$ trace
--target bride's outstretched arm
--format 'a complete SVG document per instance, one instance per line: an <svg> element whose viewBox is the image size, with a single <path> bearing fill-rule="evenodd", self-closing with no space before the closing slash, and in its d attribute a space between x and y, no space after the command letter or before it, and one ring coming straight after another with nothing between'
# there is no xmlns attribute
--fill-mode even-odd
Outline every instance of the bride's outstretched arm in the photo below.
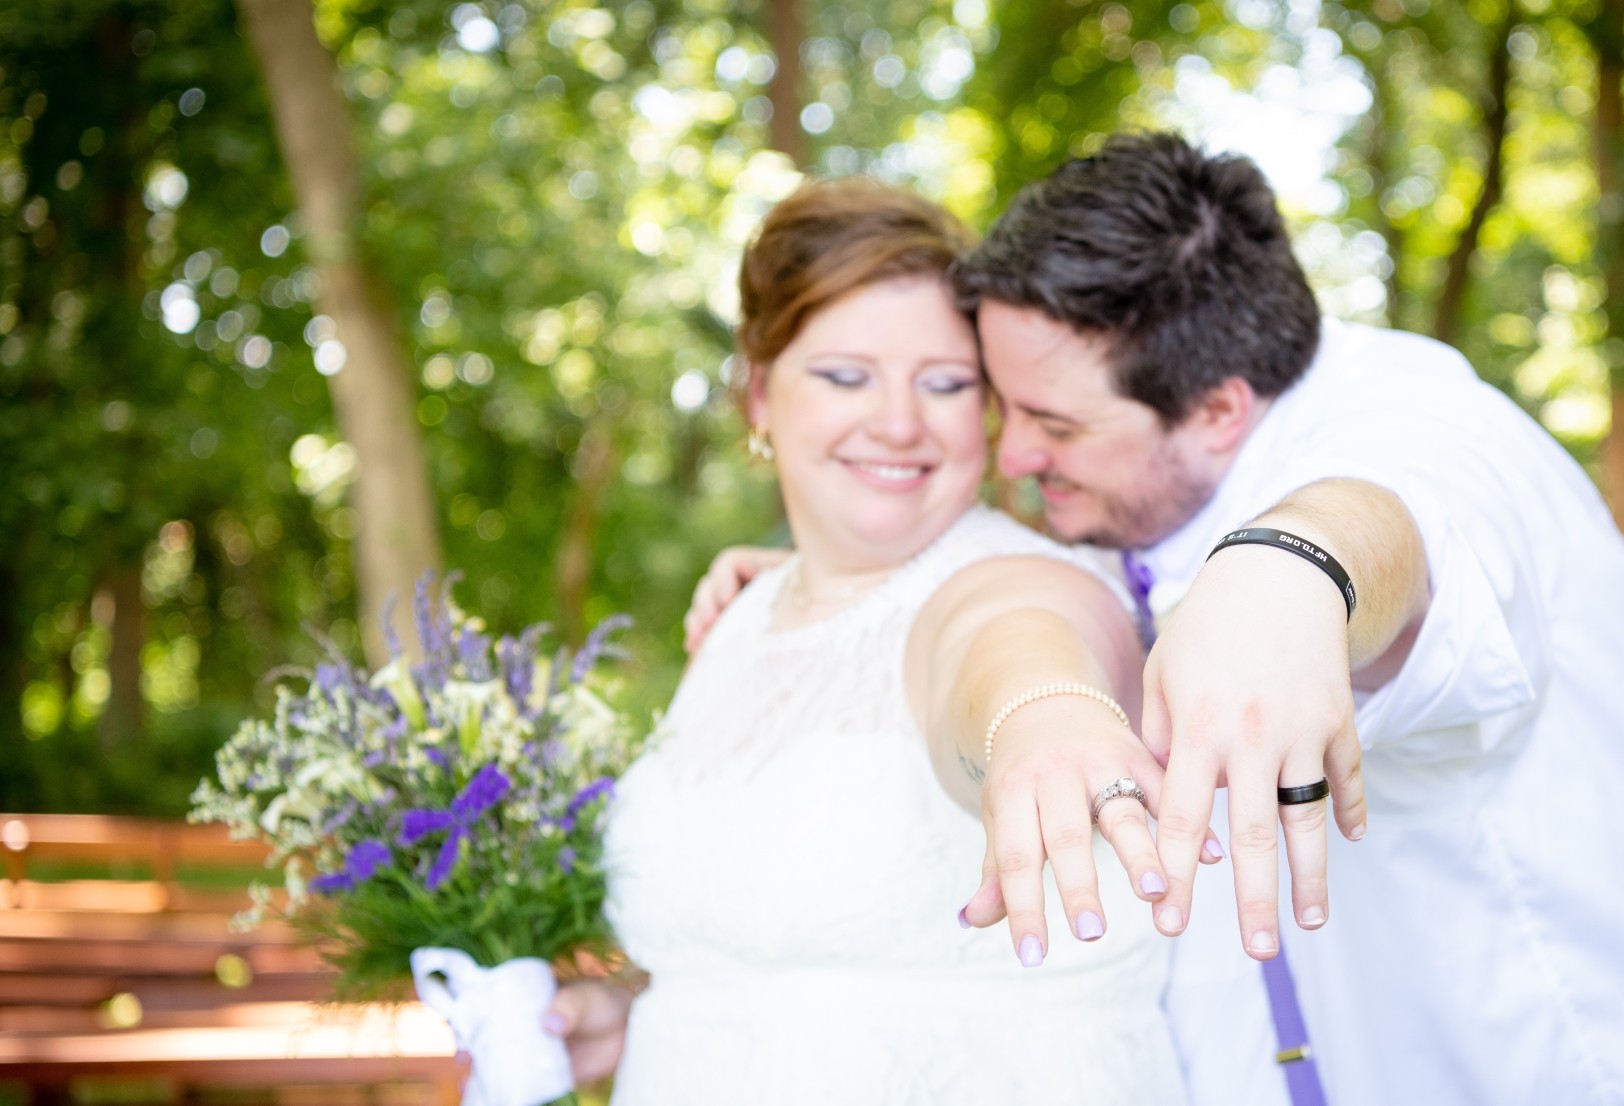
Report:
<svg viewBox="0 0 1624 1106"><path fill-rule="evenodd" d="M1111 784L1127 776L1143 790L1149 808L1154 811L1164 772L1136 735L1142 651L1125 611L1102 581L1074 567L1048 558L1020 557L985 561L956 575L925 605L909 638L907 667L910 702L925 731L936 773L950 796L981 816L988 836L982 884L960 917L967 924L985 926L1009 916L1012 944L1024 964L1040 963L1051 941L1044 920L1043 865L1050 863L1074 936L1087 941L1102 935L1106 924L1093 857L1091 804ZM1165 875L1149 828L1146 807L1130 796L1104 802L1098 820L1140 899L1153 903L1165 893Z"/></svg>

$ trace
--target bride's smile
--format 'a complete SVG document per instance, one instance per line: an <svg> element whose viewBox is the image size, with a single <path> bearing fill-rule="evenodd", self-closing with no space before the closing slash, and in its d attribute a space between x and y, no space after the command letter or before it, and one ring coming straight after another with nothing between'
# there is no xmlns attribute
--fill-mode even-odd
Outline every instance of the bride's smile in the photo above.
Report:
<svg viewBox="0 0 1624 1106"><path fill-rule="evenodd" d="M858 288L812 313L799 333L768 366L753 366L749 405L752 423L771 438L788 518L813 575L891 567L908 559L973 502L985 469L984 391L974 331L953 305L943 282L933 274L883 280Z"/></svg>

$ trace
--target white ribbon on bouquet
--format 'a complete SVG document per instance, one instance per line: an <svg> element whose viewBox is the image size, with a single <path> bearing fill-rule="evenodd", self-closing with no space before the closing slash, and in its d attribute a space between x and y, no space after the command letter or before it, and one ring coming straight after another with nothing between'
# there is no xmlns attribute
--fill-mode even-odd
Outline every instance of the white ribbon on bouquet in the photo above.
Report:
<svg viewBox="0 0 1624 1106"><path fill-rule="evenodd" d="M572 1091L574 1084L564 1041L542 1029L542 1018L558 988L549 963L536 958L517 958L486 969L461 950L426 946L412 951L410 962L419 999L447 1020L454 1033L459 1050L470 1054L473 1068L464 1089L463 1106L541 1106Z"/></svg>

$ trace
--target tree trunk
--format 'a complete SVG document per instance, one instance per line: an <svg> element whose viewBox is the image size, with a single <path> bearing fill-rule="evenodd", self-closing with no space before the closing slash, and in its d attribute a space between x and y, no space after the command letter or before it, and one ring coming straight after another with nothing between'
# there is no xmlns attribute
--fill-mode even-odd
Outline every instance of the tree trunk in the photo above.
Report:
<svg viewBox="0 0 1624 1106"><path fill-rule="evenodd" d="M1389 143L1393 116L1391 64L1391 52L1357 54L1373 84L1373 102L1366 119L1364 159L1372 176L1373 197L1369 218L1386 245L1389 268L1383 279L1385 298L1385 320L1388 327L1401 328L1406 324L1401 286L1401 269L1405 254L1403 233L1395 226L1382 207L1382 198L1393 183Z"/></svg>
<svg viewBox="0 0 1624 1106"><path fill-rule="evenodd" d="M560 628L568 641L579 642L586 634L585 611L591 588L594 544L604 495L616 470L614 448L608 429L600 420L588 425L576 450L573 469L575 494L564 524L555 566Z"/></svg>
<svg viewBox="0 0 1624 1106"><path fill-rule="evenodd" d="M800 95L801 74L800 51L802 38L798 0L768 0L769 39L776 61L775 73L769 88L769 98L772 108L770 140L772 146L790 157L797 167L805 166L806 144L799 117L802 107Z"/></svg>
<svg viewBox="0 0 1624 1106"><path fill-rule="evenodd" d="M390 597L397 599L392 622L403 643L412 643L411 602L417 579L440 562L438 533L423 444L415 413L411 370L395 329L392 312L382 303L359 256L355 231L360 215L359 177L351 144L350 114L340 90L337 62L316 36L310 0L237 0L252 47L265 80L282 153L305 224L306 251L319 276L318 308L332 319L347 356L343 368L329 379L339 430L355 451L359 466L352 501L358 516L355 557L362 637L369 660L379 664L387 654L381 616Z"/></svg>
<svg viewBox="0 0 1624 1106"><path fill-rule="evenodd" d="M1604 0L1596 17L1586 29L1596 52L1598 91L1594 122L1594 158L1598 185L1597 262L1606 282L1607 350L1612 415L1611 430L1601 450L1601 485L1609 500L1615 520L1624 528L1624 351L1619 350L1624 341L1624 241L1624 159L1624 89L1624 0Z"/></svg>
<svg viewBox="0 0 1624 1106"><path fill-rule="evenodd" d="M146 640L146 621L142 590L142 569L138 564L119 567L107 580L97 599L108 607L110 647L108 659L109 697L97 722L98 738L104 753L110 753L125 740L143 731L145 702L141 682L141 652Z"/></svg>
<svg viewBox="0 0 1624 1106"><path fill-rule="evenodd" d="M1485 146L1482 187L1468 219L1448 259L1445 279L1436 304L1432 330L1434 338L1453 345L1459 333L1462 303L1470 278L1470 263L1477 250L1482 228L1489 214L1501 199L1503 185L1504 151L1508 120L1508 95L1510 76L1509 37L1516 24L1516 4L1508 3L1503 20L1494 38L1489 59L1489 81L1483 95L1483 130Z"/></svg>

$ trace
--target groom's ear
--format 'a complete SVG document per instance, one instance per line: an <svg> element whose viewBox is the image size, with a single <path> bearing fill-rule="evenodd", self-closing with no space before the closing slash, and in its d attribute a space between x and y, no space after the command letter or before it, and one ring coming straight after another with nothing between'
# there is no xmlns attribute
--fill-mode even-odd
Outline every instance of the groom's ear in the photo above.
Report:
<svg viewBox="0 0 1624 1106"><path fill-rule="evenodd" d="M1256 394L1249 383L1241 376L1230 376L1207 391L1186 418L1187 423L1196 426L1208 451L1212 453L1230 453L1240 448L1261 413Z"/></svg>

